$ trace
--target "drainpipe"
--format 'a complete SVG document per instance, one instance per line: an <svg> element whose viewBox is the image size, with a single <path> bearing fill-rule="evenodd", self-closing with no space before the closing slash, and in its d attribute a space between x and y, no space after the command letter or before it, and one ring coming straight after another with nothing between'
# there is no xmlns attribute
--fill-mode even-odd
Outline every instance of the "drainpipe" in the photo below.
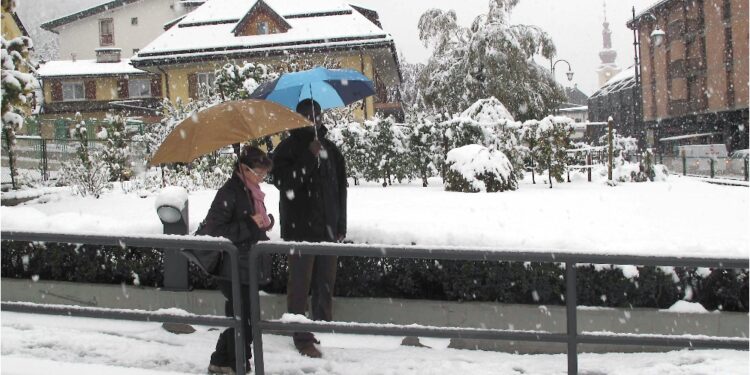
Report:
<svg viewBox="0 0 750 375"><path fill-rule="evenodd" d="M156 68L163 73L164 77L165 85L166 91L165 89L166 97L171 102L170 88L168 76L167 74L161 67L157 66Z"/></svg>
<svg viewBox="0 0 750 375"><path fill-rule="evenodd" d="M361 48L359 52L361 69L362 74L366 76L363 55L363 51ZM363 107L364 119L366 120L368 119L367 106L367 101L366 103L367 98L363 98Z"/></svg>

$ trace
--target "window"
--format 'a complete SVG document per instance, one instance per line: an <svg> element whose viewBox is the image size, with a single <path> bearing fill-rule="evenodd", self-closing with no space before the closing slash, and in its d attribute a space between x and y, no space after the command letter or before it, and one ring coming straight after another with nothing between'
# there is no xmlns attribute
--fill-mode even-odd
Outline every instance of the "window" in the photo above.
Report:
<svg viewBox="0 0 750 375"><path fill-rule="evenodd" d="M85 91L83 82L77 81L79 82L64 82L62 86L63 90L63 101L78 101L85 100Z"/></svg>
<svg viewBox="0 0 750 375"><path fill-rule="evenodd" d="M208 73L197 73L197 81L199 94L198 94L200 98L204 98L208 96L211 90L214 86L214 81L215 77L213 72Z"/></svg>
<svg viewBox="0 0 750 375"><path fill-rule="evenodd" d="M103 19L99 20L100 45L101 46L110 46L114 45L114 28L113 19L109 18L110 19Z"/></svg>
<svg viewBox="0 0 750 375"><path fill-rule="evenodd" d="M140 98L151 97L151 83L150 79L128 79L128 96L131 98Z"/></svg>
<svg viewBox="0 0 750 375"><path fill-rule="evenodd" d="M268 23L266 22L258 22L257 27L258 25L258 35L262 35L270 33L269 32L268 27Z"/></svg>
<svg viewBox="0 0 750 375"><path fill-rule="evenodd" d="M136 17L132 17L131 20L131 25L136 26L138 25L138 18Z"/></svg>
<svg viewBox="0 0 750 375"><path fill-rule="evenodd" d="M139 52L139 49L138 48L134 48L132 51L132 54L135 55Z"/></svg>

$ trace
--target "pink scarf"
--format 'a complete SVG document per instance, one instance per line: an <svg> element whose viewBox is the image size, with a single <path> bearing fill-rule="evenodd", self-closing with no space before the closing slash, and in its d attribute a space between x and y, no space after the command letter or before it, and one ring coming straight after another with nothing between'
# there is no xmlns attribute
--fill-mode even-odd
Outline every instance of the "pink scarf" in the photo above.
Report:
<svg viewBox="0 0 750 375"><path fill-rule="evenodd" d="M263 226L259 229L265 230L271 226L271 221L267 213L266 208L264 204L264 200L265 194L261 189L259 185L252 182L242 177L242 175L238 173L239 177L243 182L245 186L251 193L252 198L254 206L254 210L255 214L261 213L263 220Z"/></svg>

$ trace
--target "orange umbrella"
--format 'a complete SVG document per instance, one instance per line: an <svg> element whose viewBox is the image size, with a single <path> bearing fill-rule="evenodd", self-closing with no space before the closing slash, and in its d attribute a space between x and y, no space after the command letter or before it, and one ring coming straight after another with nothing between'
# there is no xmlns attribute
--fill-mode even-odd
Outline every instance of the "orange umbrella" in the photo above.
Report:
<svg viewBox="0 0 750 375"><path fill-rule="evenodd" d="M217 150L228 145L247 141L293 129L313 125L307 119L283 106L270 101L249 99L244 100L224 102L201 111L189 117L178 124L162 143L148 164L153 166L158 164L179 162L188 163L198 157Z"/></svg>

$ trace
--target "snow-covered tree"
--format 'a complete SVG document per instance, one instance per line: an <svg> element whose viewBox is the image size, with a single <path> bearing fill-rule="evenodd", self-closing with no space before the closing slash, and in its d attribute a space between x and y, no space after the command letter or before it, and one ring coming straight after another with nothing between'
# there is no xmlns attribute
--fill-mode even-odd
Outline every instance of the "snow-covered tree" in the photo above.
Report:
<svg viewBox="0 0 750 375"><path fill-rule="evenodd" d="M109 187L109 182L110 174L108 165L101 153L95 150L91 150L88 143L88 137L86 125L81 116L80 113L76 113L76 125L72 132L79 145L73 158L63 161L62 165L63 169L63 177L64 181L72 186L79 195L84 196L92 196L98 199L104 191Z"/></svg>
<svg viewBox="0 0 750 375"><path fill-rule="evenodd" d="M22 36L9 40L0 37L2 68L0 80L2 89L1 93L2 99L1 109L2 129L7 145L11 180L13 189L17 189L17 179L18 175L15 150L16 142L16 131L23 126L25 114L23 109L30 110L30 103L34 92L39 86L38 82L32 73L27 72L34 71L34 67L29 60L29 51L32 47L32 42L30 38ZM2 0L2 7L4 11L12 13L15 6L15 1L9 0Z"/></svg>
<svg viewBox="0 0 750 375"><path fill-rule="evenodd" d="M277 78L278 74L274 72L272 68L264 64L243 62L242 65L227 63L222 68L215 71L215 90L226 100L234 100L247 99L252 92L262 83Z"/></svg>
<svg viewBox="0 0 750 375"><path fill-rule="evenodd" d="M573 131L571 121L568 117L549 116L536 123L528 122L523 126L536 126L538 129L538 144L533 154L537 162L536 169L537 173L541 174L546 170L548 173L550 188L552 188L552 178L559 182L564 182L563 178L567 165L567 151L570 146L570 137Z"/></svg>
<svg viewBox="0 0 750 375"><path fill-rule="evenodd" d="M369 143L371 146L371 153L370 164L366 176L369 180L376 180L383 177L383 186L385 187L392 184L391 177L394 177L400 181L411 178L410 169L408 163L408 143L409 133L407 128L401 124L395 123L392 117L382 119L375 119L365 122L369 137Z"/></svg>
<svg viewBox="0 0 750 375"><path fill-rule="evenodd" d="M329 137L339 148L346 162L347 176L353 179L355 186L359 184L361 180L366 179L371 157L371 148L370 139L366 128L361 123L350 121L352 122L338 122L329 128Z"/></svg>
<svg viewBox="0 0 750 375"><path fill-rule="evenodd" d="M489 0L489 12L478 16L469 28L458 25L455 10L445 11L431 8L421 16L418 26L422 42L434 52L419 76L419 90L427 105L456 113L478 99L493 96L503 102L517 119L541 118L564 99L564 92L547 70L534 63L533 56L538 55L550 59L556 54L555 47L549 35L537 26L509 24L509 14L519 0Z"/></svg>
<svg viewBox="0 0 750 375"><path fill-rule="evenodd" d="M513 173L513 167L507 157L500 151L474 144L460 147L449 151L446 159L447 167L445 181L445 191L468 192L500 192L510 190L516 190L518 185Z"/></svg>
<svg viewBox="0 0 750 375"><path fill-rule="evenodd" d="M444 156L443 153L438 151L442 149L441 145L443 137L434 119L422 113L418 117L411 119L415 122L409 124L411 128L409 143L409 152L410 158L418 177L421 178L423 187L428 186L428 178L437 173L437 166L441 164Z"/></svg>
<svg viewBox="0 0 750 375"><path fill-rule="evenodd" d="M106 141L102 154L110 173L110 181L128 181L132 175L132 171L129 164L130 149L126 139L125 129L126 121L122 115L118 114L109 114L106 120L108 126L103 133L104 133Z"/></svg>

